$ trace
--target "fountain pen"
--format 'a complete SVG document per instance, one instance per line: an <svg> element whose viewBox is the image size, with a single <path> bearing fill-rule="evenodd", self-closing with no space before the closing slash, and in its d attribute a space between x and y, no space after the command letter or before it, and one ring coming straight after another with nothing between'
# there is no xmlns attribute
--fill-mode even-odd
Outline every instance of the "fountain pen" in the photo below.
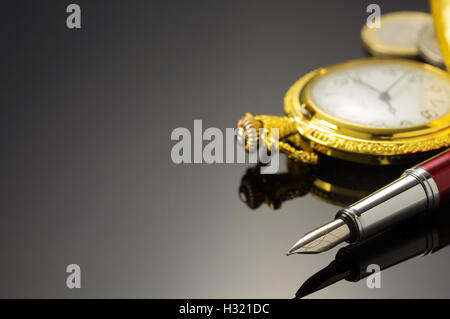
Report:
<svg viewBox="0 0 450 319"><path fill-rule="evenodd" d="M317 291L343 280L351 282L357 282L373 273L368 266L375 264L382 270L395 266L417 256L423 256L434 253L450 244L450 214L446 214L450 208L450 204L442 206L433 214L414 217L371 239L363 242L349 245L340 249L331 263L304 282L297 292L294 298L302 298Z"/></svg>
<svg viewBox="0 0 450 319"><path fill-rule="evenodd" d="M345 241L349 243L354 243L362 241L380 233L392 226L408 218L423 212L430 212L450 199L450 148L407 170L396 180L346 208L339 210L334 220L308 233L298 240L286 255L298 253L307 254L313 254L326 251Z"/></svg>

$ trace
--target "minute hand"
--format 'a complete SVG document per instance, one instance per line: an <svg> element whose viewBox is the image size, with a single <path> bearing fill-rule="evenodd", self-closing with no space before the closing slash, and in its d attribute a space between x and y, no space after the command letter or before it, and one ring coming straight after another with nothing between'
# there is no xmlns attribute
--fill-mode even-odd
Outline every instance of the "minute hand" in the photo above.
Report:
<svg viewBox="0 0 450 319"><path fill-rule="evenodd" d="M380 94L379 98L387 104L390 112L391 112L394 116L396 112L395 108L393 108L390 101L391 101L391 97L389 93L390 90L396 85L405 77L409 74L410 71L407 71L390 85L387 89L380 93Z"/></svg>
<svg viewBox="0 0 450 319"><path fill-rule="evenodd" d="M384 91L382 92L386 94L396 85L405 77L411 72L409 71L406 72L396 80Z"/></svg>

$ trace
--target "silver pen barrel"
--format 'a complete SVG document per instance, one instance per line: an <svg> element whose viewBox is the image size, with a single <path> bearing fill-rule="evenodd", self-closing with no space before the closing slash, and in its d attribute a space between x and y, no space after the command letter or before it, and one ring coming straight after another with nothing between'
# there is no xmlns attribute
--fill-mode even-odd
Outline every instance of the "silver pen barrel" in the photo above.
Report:
<svg viewBox="0 0 450 319"><path fill-rule="evenodd" d="M366 239L390 226L414 215L424 211L430 211L439 205L439 192L435 182L432 177L427 171L420 167L416 167L405 171L401 177L384 187L350 206L341 210L337 213L336 217L345 221L351 230L351 235L348 241L352 242Z"/></svg>

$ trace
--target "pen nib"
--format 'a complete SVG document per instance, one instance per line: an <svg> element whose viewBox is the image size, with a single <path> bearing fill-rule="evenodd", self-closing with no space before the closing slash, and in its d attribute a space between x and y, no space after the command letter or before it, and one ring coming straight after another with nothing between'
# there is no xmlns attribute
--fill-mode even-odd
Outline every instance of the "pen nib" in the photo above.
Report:
<svg viewBox="0 0 450 319"><path fill-rule="evenodd" d="M310 232L305 235L299 240L294 244L287 254L288 255L296 253L313 254L322 252L330 249L349 238L350 234L350 230L346 223L342 220L338 218L333 221L322 226Z"/></svg>

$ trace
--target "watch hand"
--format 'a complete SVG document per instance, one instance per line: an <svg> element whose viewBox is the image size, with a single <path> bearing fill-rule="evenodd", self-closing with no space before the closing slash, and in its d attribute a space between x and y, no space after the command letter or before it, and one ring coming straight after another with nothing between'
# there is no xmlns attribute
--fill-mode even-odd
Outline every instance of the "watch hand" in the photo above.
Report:
<svg viewBox="0 0 450 319"><path fill-rule="evenodd" d="M378 89L363 81L359 78L353 78L349 75L347 74L348 77L356 83L367 87L380 94L379 99L384 102L388 105L389 111L391 114L395 115L396 111L390 103L391 98L388 92L386 91L382 92ZM392 85L391 85L390 89L394 86ZM395 81L399 83L399 80ZM405 73L402 77L406 75Z"/></svg>
<svg viewBox="0 0 450 319"><path fill-rule="evenodd" d="M396 111L391 104L390 101L385 101L388 105L389 112L394 115L395 115Z"/></svg>
<svg viewBox="0 0 450 319"><path fill-rule="evenodd" d="M409 71L407 71L393 82L387 89L380 93L379 99L387 104L389 108L389 112L395 115L396 110L394 109L390 103L391 97L389 93L390 90L394 87L404 78L411 72Z"/></svg>
<svg viewBox="0 0 450 319"><path fill-rule="evenodd" d="M354 78L347 74L348 77L356 83L367 87L371 89L376 92L381 94L381 91L378 89L363 81L359 78Z"/></svg>
<svg viewBox="0 0 450 319"><path fill-rule="evenodd" d="M395 115L396 111L393 107L390 102L391 98L391 96L385 91L380 94L379 99L384 102L388 105L389 112L394 115Z"/></svg>
<svg viewBox="0 0 450 319"><path fill-rule="evenodd" d="M396 80L385 90L382 92L388 94L389 91L405 77L411 72L409 71L406 72Z"/></svg>
<svg viewBox="0 0 450 319"><path fill-rule="evenodd" d="M365 82L364 82L360 79L354 79L355 82L359 84L363 85L373 90L378 93L381 93L381 91Z"/></svg>

